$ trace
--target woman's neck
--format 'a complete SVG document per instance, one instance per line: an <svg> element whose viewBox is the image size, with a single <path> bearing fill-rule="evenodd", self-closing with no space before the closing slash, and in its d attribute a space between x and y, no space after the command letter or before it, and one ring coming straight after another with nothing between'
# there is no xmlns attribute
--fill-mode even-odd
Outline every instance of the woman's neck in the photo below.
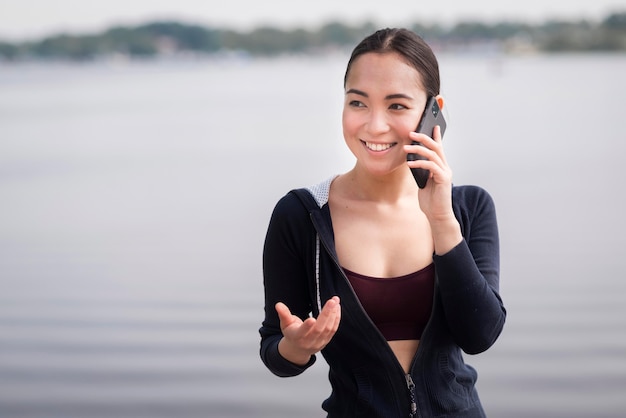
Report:
<svg viewBox="0 0 626 418"><path fill-rule="evenodd" d="M371 173L361 169L357 165L342 176L343 189L352 199L374 201L383 203L393 204L408 197L412 199L416 197L418 189L409 169L398 169L383 176L372 175Z"/></svg>

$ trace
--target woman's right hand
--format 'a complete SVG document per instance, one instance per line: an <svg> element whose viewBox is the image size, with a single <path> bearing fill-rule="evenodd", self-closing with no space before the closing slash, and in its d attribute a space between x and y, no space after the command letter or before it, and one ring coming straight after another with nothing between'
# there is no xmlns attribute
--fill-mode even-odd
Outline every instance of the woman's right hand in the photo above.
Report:
<svg viewBox="0 0 626 418"><path fill-rule="evenodd" d="M310 317L303 321L297 316L292 314L288 307L280 301L274 306L279 316L281 330L284 336L279 343L278 350L282 357L293 363L300 365L304 365L308 363L312 355L323 349L331 340L338 328L341 315L341 310L340 301L338 296L334 296L326 302L322 310L317 318Z"/></svg>

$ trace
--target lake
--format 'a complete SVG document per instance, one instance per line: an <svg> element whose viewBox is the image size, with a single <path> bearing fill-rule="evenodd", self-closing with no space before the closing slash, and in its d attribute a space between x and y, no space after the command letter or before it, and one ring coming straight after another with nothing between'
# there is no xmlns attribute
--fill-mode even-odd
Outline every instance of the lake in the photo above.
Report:
<svg viewBox="0 0 626 418"><path fill-rule="evenodd" d="M258 329L263 317L261 253L267 223L275 202L290 189L309 185L349 169L354 162L341 137L342 78L347 57L340 54L326 57L194 59L150 62L111 61L85 64L0 64L0 416L9 418L322 417L321 402L330 394L323 360L297 378L279 379L266 370L258 357ZM446 151L457 184L480 184L492 194L497 206L502 248L501 292L509 314L503 334L491 350L465 359L479 370L479 394L490 417L623 417L626 410L626 231L619 185L626 179L626 118L626 55L444 55L440 57L443 93L447 99Z"/></svg>

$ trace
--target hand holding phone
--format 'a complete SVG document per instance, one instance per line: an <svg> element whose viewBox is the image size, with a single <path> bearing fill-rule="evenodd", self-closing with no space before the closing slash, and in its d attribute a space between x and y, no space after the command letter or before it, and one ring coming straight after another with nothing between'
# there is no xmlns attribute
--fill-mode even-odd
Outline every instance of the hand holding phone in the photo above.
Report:
<svg viewBox="0 0 626 418"><path fill-rule="evenodd" d="M441 137L443 137L446 127L446 123L438 103L435 97L431 96L428 100L420 121L415 132L426 134L430 137L433 137L434 127L438 125L440 126ZM419 188L424 188L430 175L429 170L418 168L411 168L411 171L417 183ZM426 159L418 154L407 154L407 162ZM417 145L421 145L419 142L413 141L412 144Z"/></svg>

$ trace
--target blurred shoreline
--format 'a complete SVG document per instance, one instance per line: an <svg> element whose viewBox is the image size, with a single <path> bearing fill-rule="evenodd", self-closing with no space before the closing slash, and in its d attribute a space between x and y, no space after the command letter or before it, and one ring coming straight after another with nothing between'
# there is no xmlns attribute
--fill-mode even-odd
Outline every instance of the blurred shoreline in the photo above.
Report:
<svg viewBox="0 0 626 418"><path fill-rule="evenodd" d="M365 36L380 27L373 22L366 22L359 25L349 25L339 22L329 22L316 29L282 29L270 26L260 27L247 32L189 24L178 21L155 21L135 26L115 26L98 33L80 34L60 33L34 40L14 41L0 41L0 63L30 61L78 61L113 60L212 57L261 57L305 54L310 55L324 55L349 50ZM578 52L590 53L601 52L626 53L626 11L614 11L599 21L583 20L551 20L535 24L511 21L488 23L477 21L462 21L450 26L417 22L405 26L419 34L438 52L463 53L493 53L518 54Z"/></svg>

